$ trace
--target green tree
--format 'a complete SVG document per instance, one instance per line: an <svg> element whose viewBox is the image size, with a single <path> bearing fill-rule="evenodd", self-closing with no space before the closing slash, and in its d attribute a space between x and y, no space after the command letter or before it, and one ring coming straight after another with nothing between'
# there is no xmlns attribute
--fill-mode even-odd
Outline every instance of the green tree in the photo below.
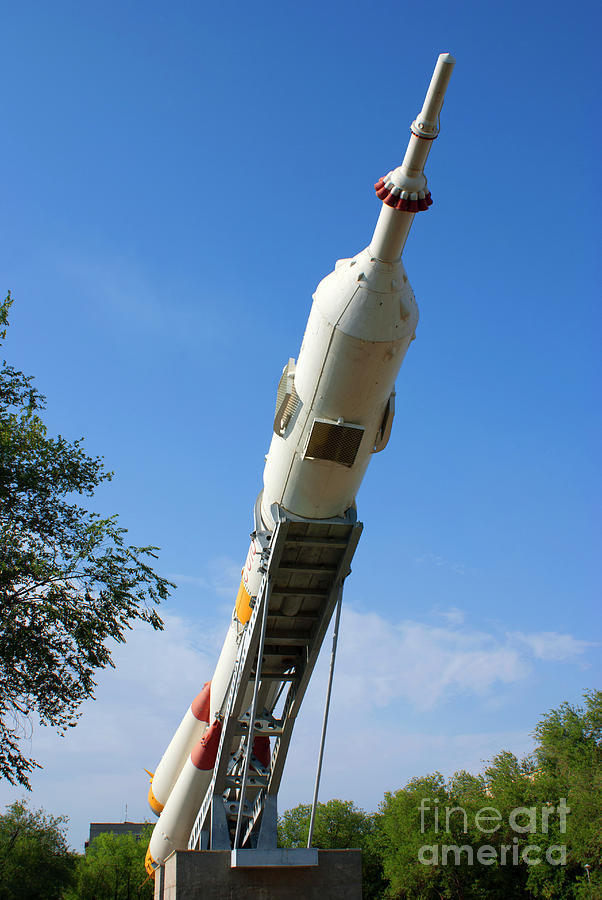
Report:
<svg viewBox="0 0 602 900"><path fill-rule="evenodd" d="M538 742L534 754L536 770L533 784L538 804L548 804L557 809L563 797L570 811L567 815L565 829L557 815L550 816L550 842L566 846L566 866L558 867L554 874L557 893L553 894L543 871L532 869L529 873L529 887L534 897L571 896L583 898L602 897L602 691L585 692L583 706L576 706L566 703L546 714L536 726L535 733ZM590 866L588 879L585 866ZM561 893L570 889L571 893Z"/></svg>
<svg viewBox="0 0 602 900"><path fill-rule="evenodd" d="M535 729L537 745L533 755L523 760L504 750L489 763L481 777L460 771L447 781L439 773L410 781L403 789L387 794L381 807L380 846L384 874L389 883L387 898L461 898L465 900L492 898L602 898L602 692L586 693L584 708L564 704L544 716Z"/></svg>
<svg viewBox="0 0 602 900"><path fill-rule="evenodd" d="M0 896L5 900L52 900L62 897L63 891L71 881L76 858L69 852L65 835L66 818L47 815L43 810L29 810L24 802L14 802L0 818Z"/></svg>
<svg viewBox="0 0 602 900"><path fill-rule="evenodd" d="M380 807L382 840L380 844L384 874L388 884L387 897L426 900L431 898L460 896L465 889L467 858L464 852L458 866L440 866L439 850L441 843L463 846L468 843L466 835L458 833L462 825L457 815L450 816L451 833L446 833L445 808L454 808L449 787L442 775L437 772L427 776L412 779L405 787L394 792L387 792Z"/></svg>
<svg viewBox="0 0 602 900"><path fill-rule="evenodd" d="M115 516L104 519L81 503L82 497L91 497L98 486L113 476L103 468L102 458L87 456L80 440L71 442L61 436L50 437L40 415L46 401L26 375L4 362L0 370L0 776L29 788L28 774L39 764L22 754L22 741L33 716L62 732L75 724L81 702L94 694L94 671L113 664L107 639L123 642L133 620L144 620L157 629L163 626L154 606L167 596L171 583L154 572L149 560L157 558L154 546L129 546ZM11 293L0 306L0 343L5 338Z"/></svg>
<svg viewBox="0 0 602 900"><path fill-rule="evenodd" d="M376 900L381 896L385 886L382 873L381 855L378 845L378 816L370 814L359 808L351 801L335 799L317 804L312 845L319 849L362 849L362 876L364 900ZM311 805L301 804L295 808L285 811L278 824L279 846L290 848L303 847L307 846L311 809Z"/></svg>
<svg viewBox="0 0 602 900"><path fill-rule="evenodd" d="M104 833L97 836L90 844L84 856L78 859L73 884L64 894L64 900L152 900L154 893L154 881L148 877L144 867L145 854L152 832L152 825L148 825L138 840L133 834Z"/></svg>
<svg viewBox="0 0 602 900"><path fill-rule="evenodd" d="M389 881L388 897L425 899L435 897L481 900L488 898L573 897L573 877L564 866L554 864L562 858L559 811L541 793L533 759L520 760L505 750L493 759L481 777L460 771L446 781L439 773L410 781L405 788L387 795L381 808L385 841L383 845L384 872Z"/></svg>

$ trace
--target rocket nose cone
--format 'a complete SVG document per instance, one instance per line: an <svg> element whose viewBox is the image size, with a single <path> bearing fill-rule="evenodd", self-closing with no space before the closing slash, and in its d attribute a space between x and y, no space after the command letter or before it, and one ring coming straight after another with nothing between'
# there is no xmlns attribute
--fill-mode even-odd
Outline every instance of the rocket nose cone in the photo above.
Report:
<svg viewBox="0 0 602 900"><path fill-rule="evenodd" d="M148 802L151 809L157 817L160 815L164 807L164 805L160 803L154 795L151 784L149 788L148 797Z"/></svg>

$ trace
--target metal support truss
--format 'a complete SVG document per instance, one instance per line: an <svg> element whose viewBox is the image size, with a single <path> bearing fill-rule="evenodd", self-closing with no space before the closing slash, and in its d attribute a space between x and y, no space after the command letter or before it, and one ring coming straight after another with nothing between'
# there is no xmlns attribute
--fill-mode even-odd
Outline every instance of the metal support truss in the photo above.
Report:
<svg viewBox="0 0 602 900"><path fill-rule="evenodd" d="M230 849L251 848L272 849L276 848L277 796L295 721L334 610L339 600L362 529L351 509L345 517L319 521L290 517L278 507L276 527L270 538L264 561L265 571L251 618L242 634L231 683L222 711L222 731L212 780L203 801L189 840L189 849ZM268 765L263 765L254 753L256 738L269 737L270 752Z"/></svg>

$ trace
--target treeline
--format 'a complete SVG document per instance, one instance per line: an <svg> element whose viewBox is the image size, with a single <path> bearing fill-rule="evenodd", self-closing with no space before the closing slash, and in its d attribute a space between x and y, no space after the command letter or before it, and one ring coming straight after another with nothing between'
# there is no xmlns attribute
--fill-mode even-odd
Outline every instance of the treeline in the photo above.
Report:
<svg viewBox="0 0 602 900"><path fill-rule="evenodd" d="M40 810L29 810L24 802L16 802L9 806L5 814L0 817L0 900L153 900L154 884L147 876L144 866L145 854L153 827L151 823L138 839L132 834L102 833L92 841L84 855L69 851L66 835L67 817L53 817Z"/></svg>
<svg viewBox="0 0 602 900"><path fill-rule="evenodd" d="M439 773L411 780L404 788L386 794L377 813L366 813L351 801L333 800L318 805L312 846L324 849L362 848L364 900L431 900L438 897L471 900L503 898L602 898L602 691L586 693L583 708L564 704L543 717L535 729L536 747L532 756L520 761L510 752L499 753L480 776L460 771L447 781ZM151 827L139 841L132 835L103 834L94 839L84 856L69 852L65 834L66 820L30 810L22 803L14 803L0 819L0 897L11 900L152 900L154 884L145 877L144 858ZM311 806L303 804L285 812L279 822L279 844L284 847L306 847Z"/></svg>
<svg viewBox="0 0 602 900"><path fill-rule="evenodd" d="M363 900L430 900L434 898L456 898L464 900L494 900L498 898L602 898L602 691L586 693L583 707L575 708L567 703L543 717L535 730L537 745L532 755L520 762L514 754L504 751L494 758L481 776L462 771L447 780L438 773L411 780L403 789L386 793L377 813L367 814L350 801L332 800L318 806L313 845L322 849L361 847L363 854ZM310 806L301 805L284 813L280 821L279 840L283 847L307 846Z"/></svg>

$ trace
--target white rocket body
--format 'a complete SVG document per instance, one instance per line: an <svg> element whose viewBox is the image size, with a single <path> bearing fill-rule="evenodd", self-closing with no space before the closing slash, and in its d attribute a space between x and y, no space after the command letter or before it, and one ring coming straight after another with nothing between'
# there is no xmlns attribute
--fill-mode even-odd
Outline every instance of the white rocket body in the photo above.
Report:
<svg viewBox="0 0 602 900"><path fill-rule="evenodd" d="M366 249L353 258L339 261L335 270L320 283L317 289L294 375L294 388L299 399L296 410L283 435L274 433L266 462L261 513L264 525L274 527L270 509L275 502L294 515L315 519L342 516L353 503L372 454L382 441L383 423L398 372L418 322L418 309L401 261L381 262ZM316 420L320 430L313 444L311 439L316 433Z"/></svg>
<svg viewBox="0 0 602 900"><path fill-rule="evenodd" d="M418 322L418 309L400 257L416 211L427 209L431 202L423 169L433 139L438 135L439 112L455 60L448 54L440 54L421 113L412 125L412 134L402 165L376 183L377 196L384 201L370 246L352 258L338 261L334 270L318 286L297 363L292 358L284 369L278 388L273 437L266 460L263 491L256 512L256 526L242 576L232 620L211 683L209 725L205 738L186 716L157 770L164 807L149 847L148 869L152 872L173 849L184 849L211 774L211 755L206 748L200 756L190 747L193 733L203 743L218 721L236 660L239 641L250 615L262 578L262 558L268 547L266 535L275 527L275 504L294 516L317 520L341 516L352 506L372 454L386 447L394 414L394 383Z"/></svg>

